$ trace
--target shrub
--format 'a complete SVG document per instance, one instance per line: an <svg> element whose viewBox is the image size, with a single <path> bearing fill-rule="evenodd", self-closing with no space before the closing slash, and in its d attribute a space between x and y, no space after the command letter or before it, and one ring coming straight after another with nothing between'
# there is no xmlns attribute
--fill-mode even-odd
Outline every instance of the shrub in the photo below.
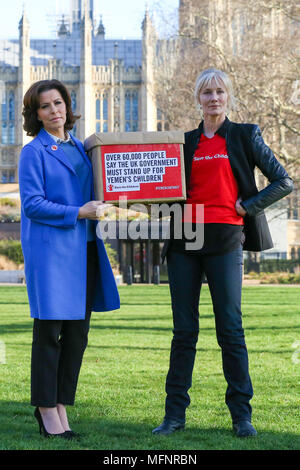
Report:
<svg viewBox="0 0 300 470"><path fill-rule="evenodd" d="M11 260L5 256L0 254L0 270L19 270L24 269L24 264L18 264Z"/></svg>
<svg viewBox="0 0 300 470"><path fill-rule="evenodd" d="M25 262L24 261L23 254L20 241L14 240L4 239L6 240L0 240L0 254L17 264L21 264ZM116 251L107 243L105 243L105 246L110 263L114 272L117 272L119 267Z"/></svg>
<svg viewBox="0 0 300 470"><path fill-rule="evenodd" d="M0 198L0 222L19 222L20 220L20 201L16 199L4 198Z"/></svg>
<svg viewBox="0 0 300 470"><path fill-rule="evenodd" d="M116 250L113 249L109 243L105 242L104 244L111 266L114 272L114 274L118 274L119 272L119 265L117 257L117 253Z"/></svg>
<svg viewBox="0 0 300 470"><path fill-rule="evenodd" d="M20 264L24 263L23 253L22 250L21 246L21 242L17 240L11 240L5 239L7 240L0 240L0 254L4 255L5 256L9 259L18 264Z"/></svg>
<svg viewBox="0 0 300 470"><path fill-rule="evenodd" d="M15 207L15 208L19 207L19 202L17 200L4 197L5 198L0 198L0 206L6 206Z"/></svg>
<svg viewBox="0 0 300 470"><path fill-rule="evenodd" d="M251 261L246 258L244 261L244 269L245 273L249 273L252 271L256 271L257 273L261 273L288 272L293 273L300 265L300 260L272 259L264 260L264 259L259 262L255 262Z"/></svg>
<svg viewBox="0 0 300 470"><path fill-rule="evenodd" d="M276 273L260 273L259 278L261 284L300 284L300 274L278 272Z"/></svg>
<svg viewBox="0 0 300 470"><path fill-rule="evenodd" d="M9 222L11 223L16 222L20 222L20 220L21 218L19 213L1 214L0 212L0 222Z"/></svg>
<svg viewBox="0 0 300 470"><path fill-rule="evenodd" d="M260 263L260 271L263 272L290 272L290 273L294 272L295 267L296 267L300 265L300 260L295 260L271 259L269 260L262 260Z"/></svg>

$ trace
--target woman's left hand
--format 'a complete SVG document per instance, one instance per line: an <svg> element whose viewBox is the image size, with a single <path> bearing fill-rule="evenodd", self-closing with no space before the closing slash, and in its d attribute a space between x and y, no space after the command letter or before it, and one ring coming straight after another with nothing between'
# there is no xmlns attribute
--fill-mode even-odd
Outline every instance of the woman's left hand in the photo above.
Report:
<svg viewBox="0 0 300 470"><path fill-rule="evenodd" d="M235 204L235 207L237 214L243 217L245 216L247 212L245 210L241 205L242 198L238 198Z"/></svg>

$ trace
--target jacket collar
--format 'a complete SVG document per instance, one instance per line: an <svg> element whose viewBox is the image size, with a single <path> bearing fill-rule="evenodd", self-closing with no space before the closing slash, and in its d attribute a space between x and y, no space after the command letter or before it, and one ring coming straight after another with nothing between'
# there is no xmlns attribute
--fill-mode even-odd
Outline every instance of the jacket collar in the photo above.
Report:
<svg viewBox="0 0 300 470"><path fill-rule="evenodd" d="M53 135L47 131L46 131L50 136L58 145L63 144L71 143L72 145L76 145L75 144L71 138L70 134L68 132L66 133L67 137L68 138L62 139L60 138L54 135Z"/></svg>
<svg viewBox="0 0 300 470"><path fill-rule="evenodd" d="M220 127L216 132L216 134L220 135L220 136L225 138L226 136L227 130L230 124L230 121L226 115L225 120ZM198 129L199 137L203 134L203 131L204 121L202 120L199 125Z"/></svg>
<svg viewBox="0 0 300 470"><path fill-rule="evenodd" d="M72 165L67 156L63 151L59 144L56 143L54 137L53 139L47 131L42 127L37 136L37 137L44 146L48 153L62 162L66 166L74 173L76 173ZM69 135L72 140L83 157L91 169L91 163L89 159L86 155L79 141L70 134Z"/></svg>
<svg viewBox="0 0 300 470"><path fill-rule="evenodd" d="M38 131L37 137L45 147L54 145L56 144L56 140L55 136L50 135L42 126L39 132Z"/></svg>
<svg viewBox="0 0 300 470"><path fill-rule="evenodd" d="M45 148L46 151L51 155L59 160L74 173L76 174L76 173L67 156L61 149L59 145L57 145L54 139L46 132L44 128L41 128L37 136L37 137Z"/></svg>
<svg viewBox="0 0 300 470"><path fill-rule="evenodd" d="M76 146L77 148L80 152L90 168L92 168L92 164L90 159L85 152L84 148L81 142L81 141L76 138L71 134L69 134L70 137L73 142Z"/></svg>

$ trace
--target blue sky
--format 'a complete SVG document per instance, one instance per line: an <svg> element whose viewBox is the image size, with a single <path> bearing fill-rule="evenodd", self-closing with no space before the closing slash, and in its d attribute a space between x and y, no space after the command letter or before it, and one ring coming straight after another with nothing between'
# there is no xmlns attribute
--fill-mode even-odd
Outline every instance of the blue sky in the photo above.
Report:
<svg viewBox="0 0 300 470"><path fill-rule="evenodd" d="M179 4L179 0L103 0L94 0L94 6L96 19L98 20L102 13L107 38L141 38L141 23L144 16L145 8L147 3L150 12L158 11L154 15L154 20L158 28L162 21L162 13L165 18L172 18L172 24L174 24L174 16ZM4 12L0 17L0 38L5 39L18 38L18 24L21 17L24 3L30 24L30 34L31 38L47 38L55 36L55 22L56 14L60 16L63 12L68 13L70 8L70 0L1 0L1 5Z"/></svg>

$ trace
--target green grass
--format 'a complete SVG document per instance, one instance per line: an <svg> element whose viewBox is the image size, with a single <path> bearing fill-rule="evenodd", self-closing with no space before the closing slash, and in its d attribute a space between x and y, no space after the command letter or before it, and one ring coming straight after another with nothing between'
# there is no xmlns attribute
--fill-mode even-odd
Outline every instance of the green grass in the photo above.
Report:
<svg viewBox="0 0 300 470"><path fill-rule="evenodd" d="M120 286L122 308L117 312L93 313L88 347L85 354L78 387L75 407L69 407L69 416L72 428L82 434L81 442L67 442L57 439L46 440L38 434L37 424L33 417L33 409L30 405L30 362L32 326L25 287L0 286L0 340L6 344L6 364L0 364L0 449L32 449L189 450L214 449L243 450L300 449L300 411L299 404L300 370L299 355L293 344L300 339L300 287L243 287L243 318L249 355L251 376L255 393L252 401L253 411L253 423L258 431L258 438L238 439L232 433L230 416L224 401L226 385L222 372L221 355L216 339L212 306L207 286L203 287L200 310L200 334L191 392L191 404L188 410L186 430L167 437L154 436L150 431L161 422L164 414L164 384L168 367L172 325L169 291L167 285L156 286Z"/></svg>

